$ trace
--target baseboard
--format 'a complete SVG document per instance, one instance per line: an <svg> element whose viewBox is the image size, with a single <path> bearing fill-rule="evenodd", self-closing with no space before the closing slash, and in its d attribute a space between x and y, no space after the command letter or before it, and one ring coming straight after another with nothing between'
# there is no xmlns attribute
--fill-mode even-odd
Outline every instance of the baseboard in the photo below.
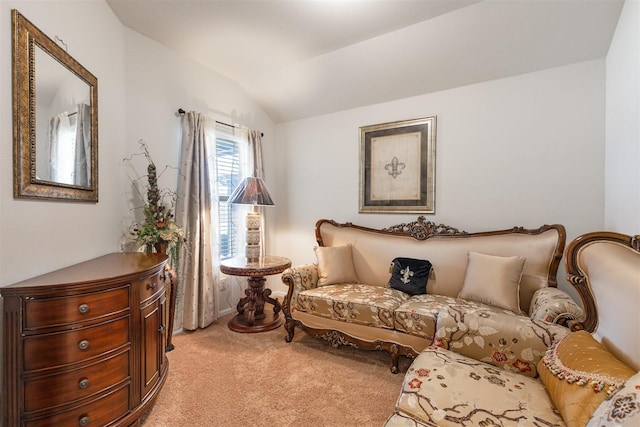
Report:
<svg viewBox="0 0 640 427"><path fill-rule="evenodd" d="M220 317L224 316L232 312L233 311L235 311L235 307L231 307L220 311L219 314Z"/></svg>
<svg viewBox="0 0 640 427"><path fill-rule="evenodd" d="M272 294L273 297L276 298L282 302L283 301L285 296L286 296L286 292L282 291L273 291Z"/></svg>

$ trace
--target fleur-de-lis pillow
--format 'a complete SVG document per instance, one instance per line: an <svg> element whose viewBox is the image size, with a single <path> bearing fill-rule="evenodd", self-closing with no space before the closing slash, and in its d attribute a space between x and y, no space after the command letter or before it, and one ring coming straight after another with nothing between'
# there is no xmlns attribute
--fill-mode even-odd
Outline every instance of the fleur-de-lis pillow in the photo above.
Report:
<svg viewBox="0 0 640 427"><path fill-rule="evenodd" d="M427 282L432 268L432 264L426 260L400 257L393 259L390 268L391 276L388 285L392 288L396 289L411 295L427 294Z"/></svg>

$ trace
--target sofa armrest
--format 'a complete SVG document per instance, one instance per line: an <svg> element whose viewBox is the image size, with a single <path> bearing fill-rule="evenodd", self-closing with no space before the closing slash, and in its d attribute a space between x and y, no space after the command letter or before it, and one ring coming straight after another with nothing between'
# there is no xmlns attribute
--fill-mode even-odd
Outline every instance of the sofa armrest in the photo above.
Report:
<svg viewBox="0 0 640 427"><path fill-rule="evenodd" d="M290 343L293 339L296 322L292 316L292 308L296 308L298 292L318 287L319 274L318 273L318 268L316 264L307 264L288 268L283 272L281 278L282 282L288 286L288 291L285 297L282 305L282 309L285 319L285 328L287 332L286 341Z"/></svg>
<svg viewBox="0 0 640 427"><path fill-rule="evenodd" d="M567 328L556 324L531 319L525 315L519 315L509 311L491 307L481 308L473 308L462 305L453 305L441 310L437 316L434 344L463 355L511 371L530 377L537 377L537 365L550 345L565 336L571 331Z"/></svg>
<svg viewBox="0 0 640 427"><path fill-rule="evenodd" d="M288 286L288 291L284 300L283 309L285 316L290 317L291 313L291 307L295 305L298 294L305 290L316 288L318 284L319 277L317 264L308 264L291 267L285 270L282 274L281 278L282 282Z"/></svg>
<svg viewBox="0 0 640 427"><path fill-rule="evenodd" d="M290 290L292 290L297 293L306 290L316 288L318 285L318 268L316 264L307 264L288 268L281 274L282 282L288 286Z"/></svg>
<svg viewBox="0 0 640 427"><path fill-rule="evenodd" d="M533 320L541 320L552 323L556 323L567 327L571 321L572 325L575 320L581 321L584 315L583 311L565 291L552 287L542 288L535 292L531 302L529 314Z"/></svg>

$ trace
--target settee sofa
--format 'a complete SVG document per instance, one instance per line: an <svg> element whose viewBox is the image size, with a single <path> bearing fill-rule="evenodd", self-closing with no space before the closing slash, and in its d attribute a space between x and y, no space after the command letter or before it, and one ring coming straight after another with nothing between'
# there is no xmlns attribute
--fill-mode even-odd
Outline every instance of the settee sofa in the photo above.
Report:
<svg viewBox="0 0 640 427"><path fill-rule="evenodd" d="M552 344L538 363L538 378L532 378L488 364L441 347L429 346L418 355L408 370L394 412L386 422L385 427L457 426L501 426L640 427L640 311L640 237L607 232L596 232L580 236L568 245L565 261L568 280L576 287L585 309L584 316L571 322L577 331L566 334Z"/></svg>
<svg viewBox="0 0 640 427"><path fill-rule="evenodd" d="M549 346L569 332L569 321L574 329L581 329L582 309L565 293L557 288L556 275L566 242L565 228L561 225L547 225L534 230L520 227L500 231L469 233L444 225L437 225L419 216L416 221L379 230L325 219L316 222L317 263L291 267L283 273L282 280L289 288L283 304L287 342L291 342L296 328L330 341L334 346L348 345L367 350L385 350L391 354L391 371L397 374L399 356L414 357L433 345L512 371L531 377L537 376L537 364ZM412 270L428 271L408 278L406 269L397 269L398 258L422 263ZM392 285L406 279L413 288L400 290ZM411 280L420 275L420 281Z"/></svg>

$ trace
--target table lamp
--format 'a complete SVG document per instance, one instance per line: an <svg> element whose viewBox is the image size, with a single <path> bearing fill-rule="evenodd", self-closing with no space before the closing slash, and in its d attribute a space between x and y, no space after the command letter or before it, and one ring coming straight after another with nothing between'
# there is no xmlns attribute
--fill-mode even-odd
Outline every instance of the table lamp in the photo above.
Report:
<svg viewBox="0 0 640 427"><path fill-rule="evenodd" d="M233 191L229 197L228 203L235 204L248 204L253 205L253 210L247 213L246 224L246 257L248 262L258 262L261 252L261 214L256 210L255 206L273 206L274 204L262 179L255 177L246 177Z"/></svg>

